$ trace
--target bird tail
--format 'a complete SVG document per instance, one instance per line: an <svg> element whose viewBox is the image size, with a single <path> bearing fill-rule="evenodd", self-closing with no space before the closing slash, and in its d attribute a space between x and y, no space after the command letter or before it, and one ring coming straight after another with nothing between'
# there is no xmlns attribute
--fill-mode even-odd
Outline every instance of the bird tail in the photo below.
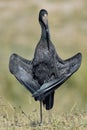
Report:
<svg viewBox="0 0 87 130"><path fill-rule="evenodd" d="M43 101L43 104L47 111L48 110L52 109L52 108L54 104L54 90L52 93L47 96L46 97Z"/></svg>

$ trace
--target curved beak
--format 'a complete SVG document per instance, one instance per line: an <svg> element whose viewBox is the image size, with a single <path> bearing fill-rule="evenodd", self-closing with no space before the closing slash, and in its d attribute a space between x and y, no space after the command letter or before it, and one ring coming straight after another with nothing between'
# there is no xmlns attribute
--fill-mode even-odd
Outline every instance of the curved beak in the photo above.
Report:
<svg viewBox="0 0 87 130"><path fill-rule="evenodd" d="M43 19L44 25L45 23L46 30L48 30L48 15L46 14L44 14Z"/></svg>

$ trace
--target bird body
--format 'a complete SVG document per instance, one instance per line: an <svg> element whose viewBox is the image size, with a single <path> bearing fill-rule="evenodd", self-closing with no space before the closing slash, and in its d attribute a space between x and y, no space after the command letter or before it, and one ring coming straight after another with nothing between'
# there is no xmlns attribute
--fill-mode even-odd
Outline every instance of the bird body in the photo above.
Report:
<svg viewBox="0 0 87 130"><path fill-rule="evenodd" d="M39 80L40 85L41 85L46 82L50 80L53 73L56 74L55 59L55 52L51 46L50 45L49 50L46 45L47 44L45 40L45 43L44 41L40 41L41 44L42 42L41 46L39 43L38 46L36 48L34 57L33 62L33 66L35 74L38 79L41 78L40 82Z"/></svg>
<svg viewBox="0 0 87 130"><path fill-rule="evenodd" d="M78 70L81 64L82 57L81 53L79 53L68 59L64 60L63 60L58 56L54 46L51 41L50 36L48 22L48 13L46 10L42 9L39 14L39 22L41 26L41 37L35 49L34 57L32 61L30 61L16 54L12 54L10 58L9 65L9 69L12 74L16 77L18 81L28 89L32 94L32 95L35 99L40 101L40 103L43 102L44 107L45 105L46 110L48 110L52 108L54 103L54 94L55 90L63 84L72 74ZM42 109L41 110L42 112Z"/></svg>

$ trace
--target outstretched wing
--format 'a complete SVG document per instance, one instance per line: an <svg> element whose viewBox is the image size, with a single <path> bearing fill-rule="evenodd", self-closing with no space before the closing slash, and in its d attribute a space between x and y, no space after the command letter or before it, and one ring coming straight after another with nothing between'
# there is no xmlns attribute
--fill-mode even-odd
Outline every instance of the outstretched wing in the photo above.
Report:
<svg viewBox="0 0 87 130"><path fill-rule="evenodd" d="M57 65L57 67L56 68L58 69L56 69L58 74L58 77L62 77L60 76L63 75L67 78L66 74L67 75L71 75L70 76L79 69L79 68L81 64L82 58L82 54L80 53L78 53L72 57L68 59L64 60L57 59L57 63L56 61Z"/></svg>
<svg viewBox="0 0 87 130"><path fill-rule="evenodd" d="M74 56L64 61L62 62L64 63L58 63L60 61L57 61L58 71L59 71L58 79L55 79L46 83L42 85L40 89L36 91L33 95L33 97L37 97L39 101L40 100L45 98L43 97L45 97L49 94L54 90L56 89L66 81L72 74L78 70L81 64L82 56L79 52L78 54L77 54Z"/></svg>
<svg viewBox="0 0 87 130"><path fill-rule="evenodd" d="M37 81L35 80L34 80L32 72L32 62L21 57L16 54L12 54L10 58L9 65L9 69L10 71L22 85L23 85L32 93L34 93L39 87L39 85Z"/></svg>
<svg viewBox="0 0 87 130"><path fill-rule="evenodd" d="M38 100L42 100L47 96L54 90L61 86L66 80L66 78L70 76L71 75L68 75L65 77L62 75L60 78L56 79L53 80L43 84L40 89L38 89L35 93L34 92L32 96L38 99Z"/></svg>

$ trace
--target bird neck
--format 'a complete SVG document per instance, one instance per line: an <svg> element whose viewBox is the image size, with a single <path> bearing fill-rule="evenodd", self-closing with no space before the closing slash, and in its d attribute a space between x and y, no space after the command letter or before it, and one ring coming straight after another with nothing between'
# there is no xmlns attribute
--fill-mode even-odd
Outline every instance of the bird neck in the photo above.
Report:
<svg viewBox="0 0 87 130"><path fill-rule="evenodd" d="M49 50L49 48L50 36L48 24L46 28L42 23L41 25L41 30L42 28L41 32L42 30L41 37L42 40L46 40L47 42L47 46Z"/></svg>

